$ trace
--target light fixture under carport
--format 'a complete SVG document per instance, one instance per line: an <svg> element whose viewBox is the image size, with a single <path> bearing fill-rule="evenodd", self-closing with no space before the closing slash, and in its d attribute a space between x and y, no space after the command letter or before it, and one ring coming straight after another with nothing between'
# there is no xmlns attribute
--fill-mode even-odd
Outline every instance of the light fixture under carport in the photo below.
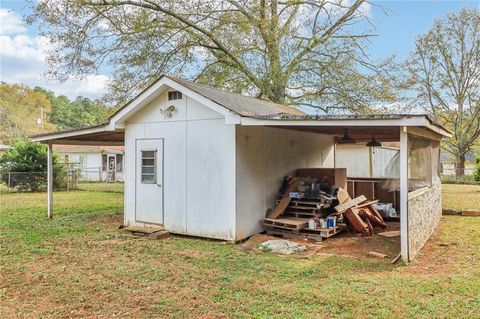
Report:
<svg viewBox="0 0 480 319"><path fill-rule="evenodd" d="M376 139L374 135L372 135L372 139L366 144L366 146L373 147L381 147L382 145L382 143L377 140Z"/></svg>
<svg viewBox="0 0 480 319"><path fill-rule="evenodd" d="M344 134L342 138L337 141L337 144L355 144L356 142L356 140L355 140L348 135L348 131L345 127L344 132Z"/></svg>

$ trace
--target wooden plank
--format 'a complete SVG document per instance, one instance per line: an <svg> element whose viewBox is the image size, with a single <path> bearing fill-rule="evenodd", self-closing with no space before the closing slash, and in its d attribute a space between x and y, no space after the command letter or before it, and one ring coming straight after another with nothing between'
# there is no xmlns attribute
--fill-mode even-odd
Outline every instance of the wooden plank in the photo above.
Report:
<svg viewBox="0 0 480 319"><path fill-rule="evenodd" d="M383 259L383 258L387 258L389 256L387 255L379 252L373 251L369 251L368 254L369 255L373 257Z"/></svg>
<svg viewBox="0 0 480 319"><path fill-rule="evenodd" d="M338 225L340 226L338 226L334 228L311 229L307 228L302 229L298 232L302 233L309 234L309 235L316 234L321 237L325 238L329 238L341 232L347 228L344 226Z"/></svg>
<svg viewBox="0 0 480 319"><path fill-rule="evenodd" d="M361 208L372 205L373 204L375 204L379 202L379 200L375 200L373 201L369 201L356 206L354 207L359 208Z"/></svg>
<svg viewBox="0 0 480 319"><path fill-rule="evenodd" d="M275 226L286 228L299 229L306 227L308 224L308 219L300 218L295 218L290 218L273 219L265 218L264 220L266 225Z"/></svg>
<svg viewBox="0 0 480 319"><path fill-rule="evenodd" d="M330 205L324 202L318 201L319 202L304 201L300 201L297 199L293 199L292 197L292 199L290 202L289 207L294 207L298 205L302 205L306 206L310 205L313 208L318 208L329 207ZM277 206L280 202L280 200L277 200L276 202Z"/></svg>
<svg viewBox="0 0 480 319"><path fill-rule="evenodd" d="M344 203L348 200L351 199L347 191L342 188L339 188L337 193L337 197L340 204Z"/></svg>
<svg viewBox="0 0 480 319"><path fill-rule="evenodd" d="M480 216L480 211L468 210L464 210L466 211L462 211L462 216L469 216L471 217Z"/></svg>
<svg viewBox="0 0 480 319"><path fill-rule="evenodd" d="M300 184L300 180L294 180L289 186L279 203L271 213L266 216L270 218L274 219L279 217L285 210L288 206L291 200L289 193L296 190Z"/></svg>
<svg viewBox="0 0 480 319"><path fill-rule="evenodd" d="M292 206L288 206L288 208L295 209L307 210L314 211L318 211L319 209L315 207L302 206L298 205L294 205Z"/></svg>
<svg viewBox="0 0 480 319"><path fill-rule="evenodd" d="M387 231L378 233L379 236L390 238L395 237L399 237L400 235L400 231L398 230L396 231Z"/></svg>
<svg viewBox="0 0 480 319"><path fill-rule="evenodd" d="M164 229L164 227L149 227L133 226L130 226L123 228L123 230L131 232L139 233L150 234L157 232L163 231Z"/></svg>
<svg viewBox="0 0 480 319"><path fill-rule="evenodd" d="M316 218L320 215L319 214L311 212L301 212L291 211L287 211L287 212L282 215L285 216L291 216L299 218Z"/></svg>
<svg viewBox="0 0 480 319"><path fill-rule="evenodd" d="M367 200L365 196L361 195L361 196L355 198L347 201L346 202L335 207L335 210L340 213L343 212L344 212L348 209L362 203Z"/></svg>

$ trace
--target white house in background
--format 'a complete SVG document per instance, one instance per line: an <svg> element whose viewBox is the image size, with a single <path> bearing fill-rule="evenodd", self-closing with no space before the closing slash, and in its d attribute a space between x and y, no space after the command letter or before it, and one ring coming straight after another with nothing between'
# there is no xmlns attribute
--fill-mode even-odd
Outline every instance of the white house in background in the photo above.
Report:
<svg viewBox="0 0 480 319"><path fill-rule="evenodd" d="M399 153L399 143L385 143L381 146L370 147L365 145L365 143L360 144L337 144L335 150L335 167L342 167L347 168L348 176L351 178L384 178L388 177L385 171L389 163L396 154Z"/></svg>
<svg viewBox="0 0 480 319"><path fill-rule="evenodd" d="M433 232L441 216L440 185L436 172L421 176L429 186L421 190L409 189L408 167L413 163L407 151L409 140L420 139L428 143L429 157L421 157L416 166L427 172L438 159L437 153L439 140L451 134L427 115L400 115L396 114L331 116L312 116L292 108L259 99L226 92L173 77L163 76L116 113L104 124L75 131L57 132L34 136L34 140L48 144L50 155L53 144L88 145L125 145L125 191L124 224L147 227L161 225L173 233L235 241L241 240L264 230L263 219L268 208L274 207L278 190L284 176L294 173L298 168L334 168L334 143L347 130L357 141L366 143L374 135L380 141L400 142L400 171L399 182L401 202L401 250L403 260L411 260ZM49 165L48 215L52 215L53 207L52 169Z"/></svg>
<svg viewBox="0 0 480 319"><path fill-rule="evenodd" d="M0 144L0 154L8 151L11 149L11 146L3 144Z"/></svg>
<svg viewBox="0 0 480 319"><path fill-rule="evenodd" d="M124 146L98 146L76 145L54 145L53 149L58 153L60 162L67 164L72 168L78 169L80 173L80 180L89 181L107 181L105 180L120 182L124 182Z"/></svg>

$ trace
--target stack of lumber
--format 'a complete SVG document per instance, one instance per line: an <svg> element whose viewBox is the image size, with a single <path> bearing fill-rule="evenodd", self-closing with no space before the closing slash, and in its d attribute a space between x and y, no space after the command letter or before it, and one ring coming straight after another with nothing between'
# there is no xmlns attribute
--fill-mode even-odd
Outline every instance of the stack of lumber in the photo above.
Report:
<svg viewBox="0 0 480 319"><path fill-rule="evenodd" d="M339 224L332 228L316 228L312 229L308 228L308 223L309 219L317 219L322 215L322 210L331 206L332 202L335 198L325 194L320 194L320 198L291 198L289 194L296 191L300 185L300 181L296 179L292 179L289 185L277 200L275 209L268 214L264 221L267 234L272 235L279 235L288 238L321 240L324 238L328 238L347 228L344 224Z"/></svg>
<svg viewBox="0 0 480 319"><path fill-rule="evenodd" d="M338 213L343 214L348 228L352 231L365 235L374 235L374 227L378 227L383 229L388 228L379 212L376 210L374 206L378 201L367 201L365 196L362 195L353 199L348 197L335 208Z"/></svg>

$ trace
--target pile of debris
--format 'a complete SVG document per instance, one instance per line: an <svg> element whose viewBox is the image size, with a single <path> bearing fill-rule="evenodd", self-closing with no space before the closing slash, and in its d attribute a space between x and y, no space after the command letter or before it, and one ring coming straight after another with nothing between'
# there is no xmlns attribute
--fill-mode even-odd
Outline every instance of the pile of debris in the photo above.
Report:
<svg viewBox="0 0 480 319"><path fill-rule="evenodd" d="M279 235L285 238L306 239L320 241L347 230L364 235L373 235L375 226L383 229L387 227L381 216L374 206L379 201L368 201L364 195L351 199L345 190L329 181L326 176L320 178L302 177L294 177L287 176L284 180L274 209L268 213L264 221L266 232L270 235Z"/></svg>
<svg viewBox="0 0 480 319"><path fill-rule="evenodd" d="M379 227L382 229L386 229L387 225L380 214L374 206L379 200L371 201L367 201L366 197L362 195L353 199L349 197L347 192L343 190L339 190L338 198L340 204L334 208L338 213L343 214L347 226L349 230L364 235L374 235L374 227Z"/></svg>
<svg viewBox="0 0 480 319"><path fill-rule="evenodd" d="M298 244L298 243L287 240L269 240L260 244L259 247L262 250L285 255L289 255L294 253L301 252L307 250L307 247L303 245Z"/></svg>

